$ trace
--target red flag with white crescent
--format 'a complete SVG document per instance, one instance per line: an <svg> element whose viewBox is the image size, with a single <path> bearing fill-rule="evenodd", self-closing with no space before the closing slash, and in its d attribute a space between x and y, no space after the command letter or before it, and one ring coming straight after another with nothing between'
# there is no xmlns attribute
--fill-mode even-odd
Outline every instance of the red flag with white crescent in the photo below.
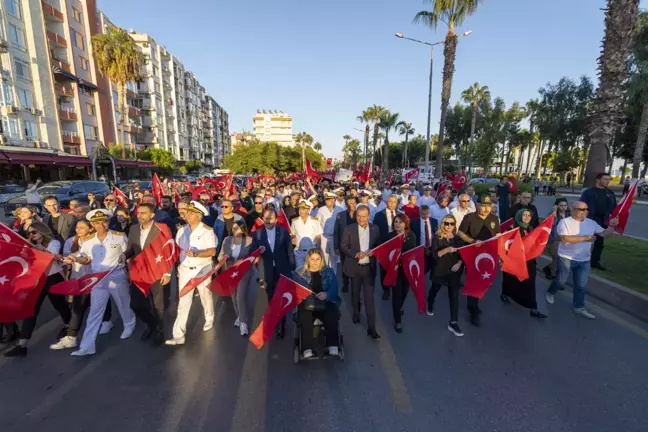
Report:
<svg viewBox="0 0 648 432"><path fill-rule="evenodd" d="M402 264L404 273L417 302L418 310L419 314L423 314L425 311L426 296L424 250L424 246L421 245L402 254Z"/></svg>
<svg viewBox="0 0 648 432"><path fill-rule="evenodd" d="M526 260L534 259L542 254L549 240L552 231L555 214L553 213L548 217L537 227L522 239L524 245Z"/></svg>
<svg viewBox="0 0 648 432"><path fill-rule="evenodd" d="M73 279L58 283L52 286L49 290L50 293L73 296L78 295L90 294L93 288L109 275L113 270L102 272L89 274L77 279Z"/></svg>
<svg viewBox="0 0 648 432"><path fill-rule="evenodd" d="M404 175L403 180L404 183L407 183L411 181L418 180L419 174L419 170L417 169L412 169L407 171Z"/></svg>
<svg viewBox="0 0 648 432"><path fill-rule="evenodd" d="M292 232L290 224L287 218L283 209L280 209L277 216L277 220L276 224L283 227L287 229L290 234Z"/></svg>
<svg viewBox="0 0 648 432"><path fill-rule="evenodd" d="M264 222L259 218L258 218L254 221L254 225L251 227L250 232L252 233L261 228L264 226Z"/></svg>
<svg viewBox="0 0 648 432"><path fill-rule="evenodd" d="M11 243L0 241L0 323L8 323L28 318L34 315L36 303L54 258L52 254L32 248L28 248L21 244Z"/></svg>
<svg viewBox="0 0 648 432"><path fill-rule="evenodd" d="M115 195L117 205L123 208L128 208L127 197L119 188L115 187L113 189L113 195Z"/></svg>
<svg viewBox="0 0 648 432"><path fill-rule="evenodd" d="M517 178L510 176L512 177L508 177L508 181L507 183L509 187L509 192L514 194L518 192L518 187Z"/></svg>
<svg viewBox="0 0 648 432"><path fill-rule="evenodd" d="M181 290L178 297L182 297L196 288L206 280L210 278L214 274L223 266L227 259L227 256L224 256L219 262L208 271L205 272L204 270L210 268L207 266L199 272L199 275L189 280L185 286Z"/></svg>
<svg viewBox="0 0 648 432"><path fill-rule="evenodd" d="M174 190L174 201L176 206L180 203L181 199L180 195L179 194L177 189L175 187Z"/></svg>
<svg viewBox="0 0 648 432"><path fill-rule="evenodd" d="M636 193L637 186L639 182L635 181L626 194L612 212L606 223L608 226L610 220L614 218L618 218L618 224L615 228L615 231L620 234L624 234L625 229L629 218L630 209L632 205L633 200Z"/></svg>
<svg viewBox="0 0 648 432"><path fill-rule="evenodd" d="M152 183L152 193L156 199L157 204L158 208L162 206L162 197L164 194L162 184L156 172L153 174Z"/></svg>
<svg viewBox="0 0 648 432"><path fill-rule="evenodd" d="M289 312L297 307L304 299L313 294L311 290L297 283L281 274L274 293L259 325L255 330L249 339L255 346L259 349L271 338L275 328L284 316Z"/></svg>
<svg viewBox="0 0 648 432"><path fill-rule="evenodd" d="M27 240L15 232L5 224L0 222L0 241L4 241L6 242L23 246L33 247L33 245Z"/></svg>
<svg viewBox="0 0 648 432"><path fill-rule="evenodd" d="M502 233L513 229L514 222L514 218L509 218L509 219L505 221L500 224L500 229Z"/></svg>
<svg viewBox="0 0 648 432"><path fill-rule="evenodd" d="M170 234L168 229L165 225L155 223L161 232L141 253L134 258L130 271L131 281L147 296L152 284L159 280L166 274L170 273L173 266L179 255L179 250L173 238Z"/></svg>
<svg viewBox="0 0 648 432"><path fill-rule="evenodd" d="M524 246L519 228L515 229L502 234L498 237L498 252L502 262L501 271L514 275L521 281L523 281L529 278L528 269L526 264L527 260L525 254Z"/></svg>
<svg viewBox="0 0 648 432"><path fill-rule="evenodd" d="M383 282L383 286L395 286L396 284L400 259L402 251L402 247L404 242L404 234L401 234L383 243L372 250L373 255L383 268L385 271L385 276Z"/></svg>
<svg viewBox="0 0 648 432"><path fill-rule="evenodd" d="M458 249L466 269L466 280L462 292L463 295L482 298L494 281L498 271L497 265L498 255L498 238L496 237L489 240L463 247Z"/></svg>
<svg viewBox="0 0 648 432"><path fill-rule="evenodd" d="M251 267L255 261L261 254L261 249L260 247L246 258L239 260L233 265L214 278L209 287L210 290L216 294L222 296L231 296L236 290L239 283L245 274L250 271Z"/></svg>

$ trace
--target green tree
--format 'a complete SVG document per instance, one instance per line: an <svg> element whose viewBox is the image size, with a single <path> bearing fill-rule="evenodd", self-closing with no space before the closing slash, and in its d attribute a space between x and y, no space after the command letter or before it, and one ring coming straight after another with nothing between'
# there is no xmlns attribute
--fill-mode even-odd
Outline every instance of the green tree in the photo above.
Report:
<svg viewBox="0 0 648 432"><path fill-rule="evenodd" d="M365 123L364 144L363 142L364 148L364 161L367 162L367 156L368 146L370 131L370 124L372 121L372 117L371 113L369 109L362 111L361 115L357 117L358 122Z"/></svg>
<svg viewBox="0 0 648 432"><path fill-rule="evenodd" d="M163 173L165 175L169 175L173 173L176 168L177 163L176 159L172 153L166 150L158 148L150 148L144 151L149 155L150 159L156 166L159 172Z"/></svg>
<svg viewBox="0 0 648 432"><path fill-rule="evenodd" d="M380 124L380 120L382 115L386 111L384 107L376 105L374 105L367 109L368 116L373 124L373 136L372 157L372 161L374 161L374 167L375 165L375 157L379 135Z"/></svg>
<svg viewBox="0 0 648 432"><path fill-rule="evenodd" d="M125 121L127 117L126 100L126 86L128 82L138 80L144 58L131 37L122 28L110 28L107 34L96 34L92 36L92 45L97 66L102 75L106 76L117 88L118 94L118 104L120 112L119 120L121 135L121 143L125 144ZM121 157L126 158L124 146Z"/></svg>
<svg viewBox="0 0 648 432"><path fill-rule="evenodd" d="M321 152L322 148L322 147L321 143L317 142L313 145L313 147L316 151Z"/></svg>
<svg viewBox="0 0 648 432"><path fill-rule="evenodd" d="M128 160L134 160L137 156L137 152L129 148L125 148L125 146L121 144L110 143L108 147L109 152L113 157L117 159Z"/></svg>
<svg viewBox="0 0 648 432"><path fill-rule="evenodd" d="M646 140L648 136L648 12L642 11L639 15L637 22L637 33L636 38L631 47L631 65L630 78L628 82L628 97L631 101L642 105L641 114L639 126L632 156L632 178L639 178L640 166L644 158L644 148Z"/></svg>
<svg viewBox="0 0 648 432"><path fill-rule="evenodd" d="M462 92L462 98L465 102L470 104L472 110L472 114L470 134L470 144L471 150L473 152L475 132L479 102L487 98L490 98L490 92L488 86L480 86L478 82L476 82L470 87ZM468 175L470 178L471 166L471 160L468 161Z"/></svg>
<svg viewBox="0 0 648 432"><path fill-rule="evenodd" d="M607 6L605 10L605 32L601 54L598 60L599 66L599 85L589 118L589 126L588 135L590 146L584 185L591 186L595 183L596 174L605 171L609 145L614 137L622 112L623 93L622 88L627 76L628 62L628 53L634 37L638 13L639 0L607 0Z"/></svg>
<svg viewBox="0 0 648 432"><path fill-rule="evenodd" d="M281 175L303 170L303 157L310 161L314 169L322 171L325 167L325 161L322 155L312 148L304 146L299 146L291 147L278 145L276 142L261 142L255 139L243 144L237 146L232 154L225 157L223 165L236 174L270 174Z"/></svg>
<svg viewBox="0 0 648 432"><path fill-rule="evenodd" d="M401 121L397 124L399 135L405 135L404 149L403 153L402 162L402 167L409 167L407 156L408 152L408 146L409 136L414 134L415 130L410 122Z"/></svg>
<svg viewBox="0 0 648 432"><path fill-rule="evenodd" d="M385 154L383 159L384 161L382 168L384 168L382 172L386 175L389 170L389 132L397 127L398 123L399 113L392 113L385 109L380 117L380 125L381 129L385 132L384 149Z"/></svg>
<svg viewBox="0 0 648 432"><path fill-rule="evenodd" d="M458 39L454 28L461 25L467 17L471 15L476 11L478 6L484 0L426 0L432 4L432 11L422 11L416 14L413 22L421 22L436 31L439 21L448 25L448 30L444 44L444 62L443 79L441 99L441 114L439 132L439 141L444 142L445 121L451 93L452 81L455 69L455 62ZM437 152L436 169L436 174L440 176L443 171L442 164L442 150L440 147Z"/></svg>
<svg viewBox="0 0 648 432"><path fill-rule="evenodd" d="M356 139L351 139L353 140L348 141L343 148L344 156L344 160L348 167L355 168L357 165L358 158L360 154L361 150L361 146L360 141Z"/></svg>
<svg viewBox="0 0 648 432"><path fill-rule="evenodd" d="M202 167L202 163L199 161L195 160L191 160L186 162L184 166L188 173L197 173Z"/></svg>

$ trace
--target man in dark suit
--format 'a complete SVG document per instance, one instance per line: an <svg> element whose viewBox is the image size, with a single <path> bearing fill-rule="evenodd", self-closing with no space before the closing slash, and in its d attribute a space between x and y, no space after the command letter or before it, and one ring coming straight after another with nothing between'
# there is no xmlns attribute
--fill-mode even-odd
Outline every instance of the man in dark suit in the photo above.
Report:
<svg viewBox="0 0 648 432"><path fill-rule="evenodd" d="M169 284L171 273L164 275L162 279L152 285L148 296L144 296L142 292L132 283L130 287L131 301L131 310L148 326L141 338L142 342L151 338L154 346L160 346L164 341L164 285ZM137 223L130 228L128 239L127 248L124 254L126 259L134 258L154 240L160 235L165 226L156 224L154 220L156 211L155 206L149 203L143 203L138 206L137 213Z"/></svg>
<svg viewBox="0 0 648 432"><path fill-rule="evenodd" d="M378 229L375 225L369 224L370 211L367 206L361 205L356 210L356 224L352 224L345 228L340 246L340 250L344 259L343 271L351 280L352 290L353 320L356 324L360 322L360 291L363 291L364 302L368 328L367 335L375 339L380 338L375 328L376 322L374 296L374 283L376 275L376 260L370 251L380 244L380 234Z"/></svg>
<svg viewBox="0 0 648 432"><path fill-rule="evenodd" d="M417 246L422 245L424 246L425 260L425 271L426 273L431 270L434 260L433 255L431 250L432 240L438 228L438 221L434 218L430 218L430 208L426 205L422 205L420 208L420 217L411 221L411 230L414 234L416 238L416 242Z"/></svg>
<svg viewBox="0 0 648 432"><path fill-rule="evenodd" d="M399 199L396 195L392 195L387 198L386 204L386 208L375 214L373 224L378 228L380 235L380 243L387 241L389 237L389 233L393 230L393 220L396 215L402 214L402 212L398 210ZM387 301L390 297L391 289L388 287L383 287L382 299ZM380 271L380 280L384 280L385 273L381 266Z"/></svg>
<svg viewBox="0 0 648 432"><path fill-rule="evenodd" d="M263 217L264 227L255 231L253 235L251 250L255 250L260 247L264 248L260 257L259 270L259 275L260 283L265 284L266 293L269 301L271 300L278 282L280 275L290 277L292 271L295 270L295 259L291 241L290 235L286 229L276 225L277 219L277 214L274 208L270 207L264 210ZM285 316L276 330L276 335L277 339L283 339L285 332Z"/></svg>
<svg viewBox="0 0 648 432"><path fill-rule="evenodd" d="M70 230L75 223L75 217L71 214L61 212L59 201L55 196L51 195L45 198L43 204L48 213L44 218L43 221L52 231L57 239L63 244L69 237L75 233Z"/></svg>
<svg viewBox="0 0 648 432"><path fill-rule="evenodd" d="M357 203L357 197L350 195L346 197L346 202L347 210L338 213L336 217L334 228L334 248L336 255L340 257L342 269L344 269L344 263L345 257L340 253L340 249L343 233L347 226L355 223L355 214ZM343 283L342 292L349 292L349 277L342 270L342 281Z"/></svg>

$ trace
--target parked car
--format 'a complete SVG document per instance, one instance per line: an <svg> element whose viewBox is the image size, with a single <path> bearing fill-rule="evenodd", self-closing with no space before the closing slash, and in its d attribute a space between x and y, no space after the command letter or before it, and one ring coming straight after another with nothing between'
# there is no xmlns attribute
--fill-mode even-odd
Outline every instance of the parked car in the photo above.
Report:
<svg viewBox="0 0 648 432"><path fill-rule="evenodd" d="M27 187L15 184L8 184L0 186L0 204L4 204L10 199L19 196L25 192L26 188Z"/></svg>
<svg viewBox="0 0 648 432"><path fill-rule="evenodd" d="M469 181L469 185L482 184L496 184L500 182L500 179L496 178L474 178Z"/></svg>
<svg viewBox="0 0 648 432"><path fill-rule="evenodd" d="M103 196L110 192L110 188L106 183L98 181L57 181L43 184L37 191L42 200L49 195L53 195L57 197L60 203L62 208L67 208L71 199L87 199L87 194L90 192ZM5 216L10 217L15 209L27 204L26 196L24 194L10 199L5 206Z"/></svg>

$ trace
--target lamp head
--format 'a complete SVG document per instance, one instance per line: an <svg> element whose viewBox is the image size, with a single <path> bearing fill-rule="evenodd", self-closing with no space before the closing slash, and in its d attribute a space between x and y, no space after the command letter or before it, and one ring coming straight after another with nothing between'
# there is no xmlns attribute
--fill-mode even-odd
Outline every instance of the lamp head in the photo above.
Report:
<svg viewBox="0 0 648 432"><path fill-rule="evenodd" d="M395 33L395 36L399 38L403 38L405 36L401 33Z"/></svg>

